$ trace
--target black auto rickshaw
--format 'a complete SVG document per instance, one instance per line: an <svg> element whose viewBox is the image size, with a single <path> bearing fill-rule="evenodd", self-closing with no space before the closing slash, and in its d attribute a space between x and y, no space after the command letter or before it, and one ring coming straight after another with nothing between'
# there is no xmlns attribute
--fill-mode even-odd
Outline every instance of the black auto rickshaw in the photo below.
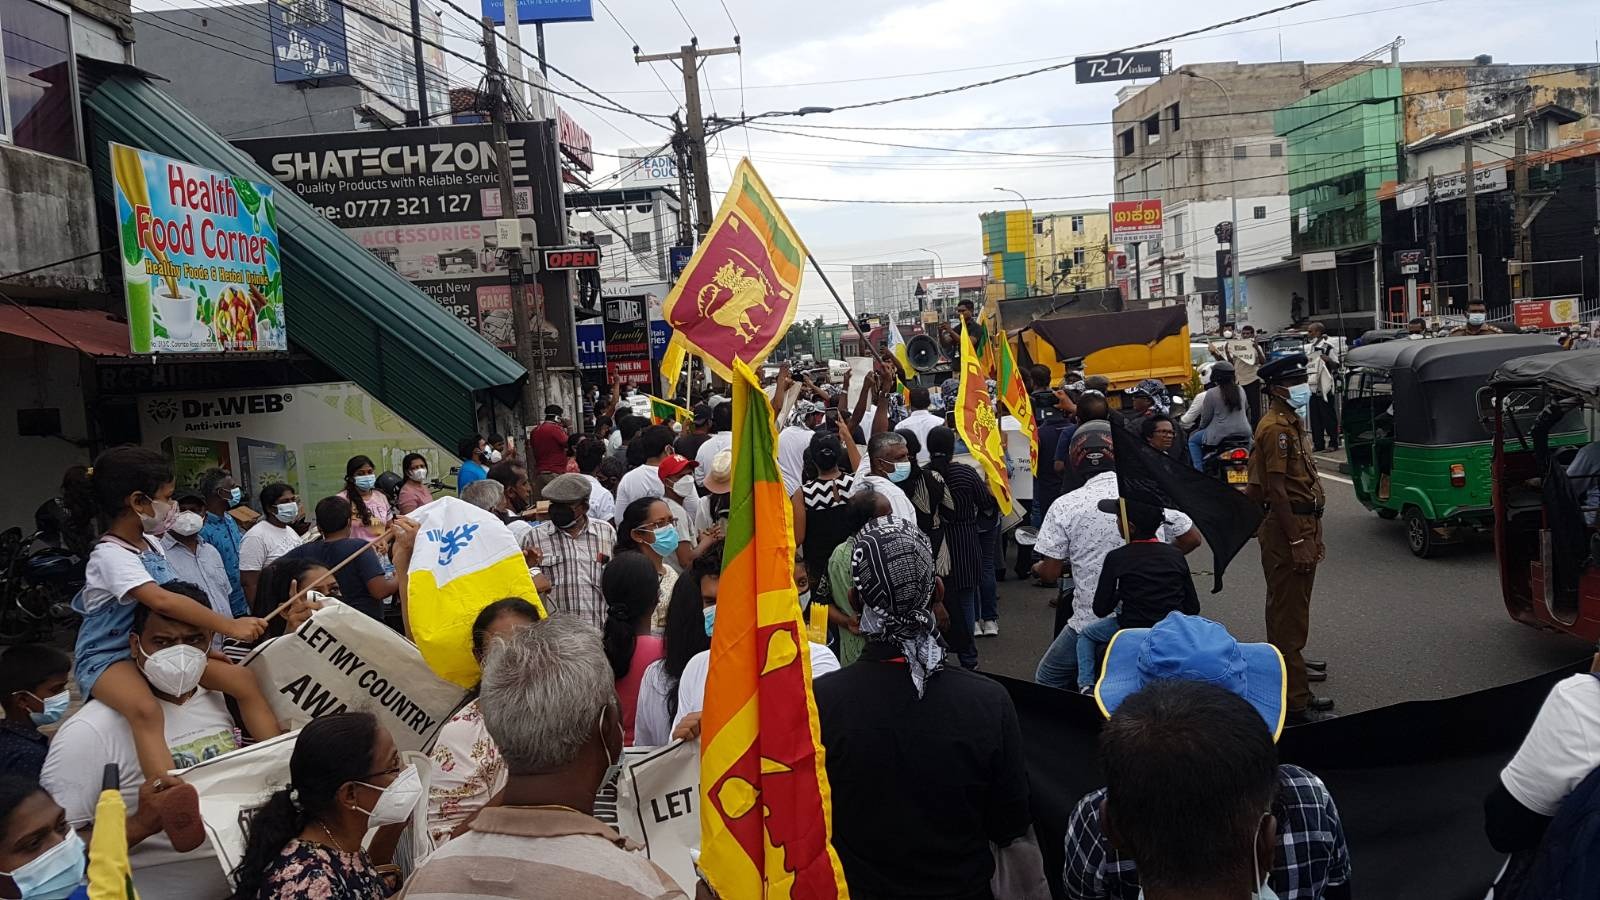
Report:
<svg viewBox="0 0 1600 900"><path fill-rule="evenodd" d="M1600 544L1594 528L1600 496L1592 492L1600 485L1600 443L1596 443L1596 409L1600 409L1600 349L1551 352L1509 360L1493 373L1482 404L1486 420L1493 430L1493 495L1495 544L1504 601L1512 618L1532 626L1568 632L1590 641L1600 640Z"/></svg>
<svg viewBox="0 0 1600 900"><path fill-rule="evenodd" d="M1408 548L1418 557L1430 557L1442 544L1491 527L1490 437L1480 421L1477 396L1493 371L1507 360L1557 348L1553 337L1532 334L1393 341L1354 348L1343 359L1345 390L1341 419L1350 474L1357 500L1384 519L1404 519Z"/></svg>

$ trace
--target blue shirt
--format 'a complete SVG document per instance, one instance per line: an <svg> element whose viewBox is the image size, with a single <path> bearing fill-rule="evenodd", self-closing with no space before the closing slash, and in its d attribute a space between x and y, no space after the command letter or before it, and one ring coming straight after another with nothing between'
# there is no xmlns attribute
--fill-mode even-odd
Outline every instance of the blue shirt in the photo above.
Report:
<svg viewBox="0 0 1600 900"><path fill-rule="evenodd" d="M487 469L479 463L470 459L463 462L459 470L457 479L458 495L462 493L467 486L476 481L484 479L487 475Z"/></svg>
<svg viewBox="0 0 1600 900"><path fill-rule="evenodd" d="M243 531L235 519L229 514L218 515L208 512L199 534L204 541L216 549L221 558L227 575L230 588L230 605L236 617L248 616L250 612L245 593L240 580L239 553L243 538Z"/></svg>

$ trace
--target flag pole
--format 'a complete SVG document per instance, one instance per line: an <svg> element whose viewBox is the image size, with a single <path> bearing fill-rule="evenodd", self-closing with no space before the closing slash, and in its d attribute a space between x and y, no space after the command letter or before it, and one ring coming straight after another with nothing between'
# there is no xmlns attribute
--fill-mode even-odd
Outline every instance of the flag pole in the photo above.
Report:
<svg viewBox="0 0 1600 900"><path fill-rule="evenodd" d="M868 355L876 357L877 355L870 346L867 335L861 329L855 318L831 283L822 267L808 249L807 258L818 275L844 314L846 320L861 338L863 348Z"/></svg>

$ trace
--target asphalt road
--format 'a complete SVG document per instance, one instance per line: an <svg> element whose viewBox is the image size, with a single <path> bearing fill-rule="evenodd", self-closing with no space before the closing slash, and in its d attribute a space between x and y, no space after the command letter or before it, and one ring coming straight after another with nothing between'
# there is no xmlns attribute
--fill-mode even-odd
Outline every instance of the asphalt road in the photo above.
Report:
<svg viewBox="0 0 1600 900"><path fill-rule="evenodd" d="M1492 544L1486 540L1450 547L1427 561L1410 555L1399 521L1383 521L1359 504L1347 479L1337 474L1338 457L1330 454L1322 466L1328 506L1323 522L1328 556L1317 572L1307 655L1329 661L1329 679L1312 690L1335 699L1338 712L1353 712L1408 700L1447 697L1520 680L1587 656L1594 648L1577 639L1533 629L1510 620L1502 602ZM1052 636L1053 610L1047 605L1052 591L1013 579L1000 584L1001 635L978 640L981 669L1029 679ZM1255 542L1250 542L1229 565L1221 594L1210 594L1211 575L1196 574L1203 615L1225 624L1240 640L1265 641L1265 586ZM1188 557L1192 570L1210 572L1211 551L1203 546Z"/></svg>

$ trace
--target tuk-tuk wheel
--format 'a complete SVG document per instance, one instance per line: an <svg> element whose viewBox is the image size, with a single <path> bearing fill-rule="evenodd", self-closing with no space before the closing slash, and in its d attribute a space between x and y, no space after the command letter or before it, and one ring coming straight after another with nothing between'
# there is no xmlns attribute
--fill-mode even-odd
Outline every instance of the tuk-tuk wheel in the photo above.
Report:
<svg viewBox="0 0 1600 900"><path fill-rule="evenodd" d="M1438 543L1434 535L1432 526L1417 507L1407 506L1402 513L1405 527L1408 547L1413 554L1420 558L1428 558L1434 555Z"/></svg>
<svg viewBox="0 0 1600 900"><path fill-rule="evenodd" d="M1400 513L1392 508L1380 507L1375 510L1378 517L1384 520L1395 520Z"/></svg>

